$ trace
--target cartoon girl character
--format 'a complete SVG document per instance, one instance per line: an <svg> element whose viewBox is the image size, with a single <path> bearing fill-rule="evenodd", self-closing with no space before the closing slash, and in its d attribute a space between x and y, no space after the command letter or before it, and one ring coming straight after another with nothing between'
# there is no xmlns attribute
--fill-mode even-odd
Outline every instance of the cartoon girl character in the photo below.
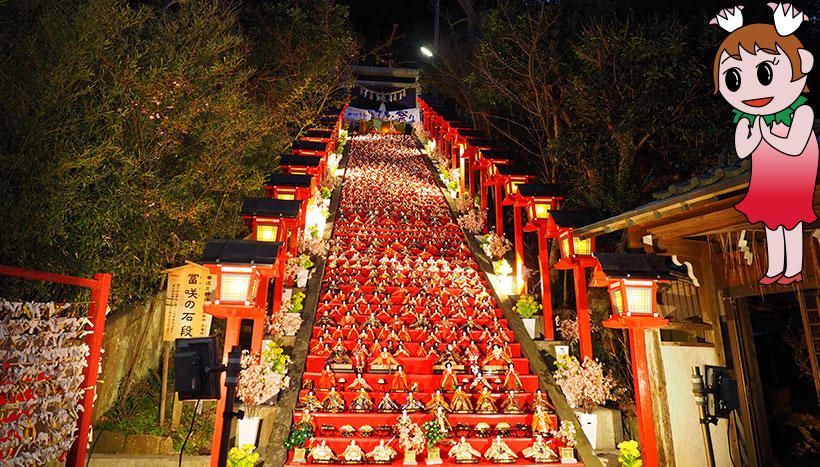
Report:
<svg viewBox="0 0 820 467"><path fill-rule="evenodd" d="M713 21L731 33L718 48L714 63L715 89L734 107L735 139L736 152L740 158L752 157L751 178L747 195L734 207L746 216L750 223L763 222L765 226L768 261L768 269L759 284L790 284L802 281L803 239L803 223L811 223L817 219L813 203L818 164L818 142L812 127L814 116L812 109L801 94L807 91L807 74L813 67L813 56L793 34L806 17L789 5L769 3L773 10L775 25L761 24L742 25L741 7L722 10Z"/></svg>

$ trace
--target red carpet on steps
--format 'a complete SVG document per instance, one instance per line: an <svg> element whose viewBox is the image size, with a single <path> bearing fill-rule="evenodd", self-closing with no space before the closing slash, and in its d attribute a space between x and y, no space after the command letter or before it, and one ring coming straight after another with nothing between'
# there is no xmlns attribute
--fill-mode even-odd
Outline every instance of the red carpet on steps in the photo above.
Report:
<svg viewBox="0 0 820 467"><path fill-rule="evenodd" d="M394 355L400 344L408 354L394 356L407 374L408 385L418 385L414 396L426 405L441 385L442 375L433 366L451 343L451 350L461 358L470 341L475 341L482 361L494 344L502 345L519 375L524 392L515 394L525 409L524 414L448 414L450 426L486 423L493 427L500 423L532 425L532 414L529 404L539 384L538 377L529 373L529 365L502 315L432 174L410 136L368 134L353 137L336 219L303 381L315 384L314 394L321 402L329 392L319 384L331 350L338 345L355 362L354 350L359 345L370 351L376 339ZM315 413L317 432L313 444L325 442L339 457L352 439L367 452L384 440L399 453L393 464L403 464L403 452L393 434L383 430L371 436L342 437L338 429L348 424L357 429L366 425L376 428L395 425L398 413L349 413L356 391L347 389L357 375L339 370L335 371L336 389L345 401L344 413ZM375 407L391 387L393 373L376 371L369 365L379 354L367 356L363 377L372 388L370 395ZM514 428L502 440L519 456L516 465L583 465L535 463L523 457L521 451L533 444L531 434ZM466 438L474 448L483 454L496 436L482 438L469 431ZM486 377L494 385L493 394L498 407L506 396L500 389L503 373ZM456 375L459 383L467 387L473 379L466 364L467 372ZM434 417L423 411L410 414L419 424ZM456 465L448 456L449 447L441 446L442 465ZM392 392L390 396L401 407L408 392ZM558 453L558 442L549 439L550 446ZM417 455L418 463L423 466L426 453ZM303 410L296 409L294 421L301 419ZM477 465L492 465L484 456ZM474 406L478 395L471 393L471 401ZM310 392L303 388L300 401ZM443 393L449 402L453 394ZM432 349L439 355L426 353Z"/></svg>

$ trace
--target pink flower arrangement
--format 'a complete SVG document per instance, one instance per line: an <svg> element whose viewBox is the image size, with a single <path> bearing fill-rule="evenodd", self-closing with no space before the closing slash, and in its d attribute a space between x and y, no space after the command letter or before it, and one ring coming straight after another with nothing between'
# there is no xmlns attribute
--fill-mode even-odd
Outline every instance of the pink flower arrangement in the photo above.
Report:
<svg viewBox="0 0 820 467"><path fill-rule="evenodd" d="M473 207L473 203L471 199L470 200L469 195L466 197L459 197L454 200L454 205L455 211L459 214L463 214L469 212Z"/></svg>
<svg viewBox="0 0 820 467"><path fill-rule="evenodd" d="M561 442L567 447L574 447L576 443L576 430L574 425L566 420L562 420L560 426L559 430L552 430L553 437L557 440Z"/></svg>
<svg viewBox="0 0 820 467"><path fill-rule="evenodd" d="M298 313L289 313L281 313L275 320L273 317L269 320L267 329L269 334L275 337L279 337L289 335L291 336L296 334L300 328L303 321L301 317Z"/></svg>
<svg viewBox="0 0 820 467"><path fill-rule="evenodd" d="M315 258L320 258L327 255L329 248L328 244L323 239L315 238L307 238L303 237L299 240L298 249L299 252Z"/></svg>
<svg viewBox="0 0 820 467"><path fill-rule="evenodd" d="M485 253L489 256L491 260L496 260L502 258L511 250L512 246L511 242L506 237L500 236L495 233L490 233L482 237L482 243Z"/></svg>
<svg viewBox="0 0 820 467"><path fill-rule="evenodd" d="M577 320L572 320L568 319L562 320L559 316L555 316L555 321L556 325L564 341L566 341L569 346L579 340L578 331Z"/></svg>
<svg viewBox="0 0 820 467"><path fill-rule="evenodd" d="M271 341L261 354L251 354L246 350L242 352L241 363L242 369L240 373L237 388L237 396L246 404L254 406L263 405L289 386L290 380L286 375L290 357L282 353L282 349Z"/></svg>
<svg viewBox="0 0 820 467"><path fill-rule="evenodd" d="M482 211L474 210L458 218L458 222L459 226L469 232L474 234L482 231L486 222L486 213Z"/></svg>
<svg viewBox="0 0 820 467"><path fill-rule="evenodd" d="M578 408L588 413L595 407L604 403L609 400L614 400L613 391L616 387L616 380L609 375L605 375L602 364L596 360L587 357L582 364L573 356L563 356L556 361L558 369L554 373L555 380L562 390L569 404L573 407Z"/></svg>

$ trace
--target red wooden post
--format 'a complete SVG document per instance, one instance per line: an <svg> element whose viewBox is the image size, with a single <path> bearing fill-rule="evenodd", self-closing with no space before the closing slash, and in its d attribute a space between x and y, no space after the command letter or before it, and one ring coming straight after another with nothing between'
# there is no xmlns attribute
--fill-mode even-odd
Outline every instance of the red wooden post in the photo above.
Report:
<svg viewBox="0 0 820 467"><path fill-rule="evenodd" d="M524 266L523 253L523 240L522 221L521 210L517 204L513 204L512 208L514 213L515 258L515 271L517 283L518 294L527 294L527 286L523 270Z"/></svg>
<svg viewBox="0 0 820 467"><path fill-rule="evenodd" d="M580 353L582 361L588 358L593 358L591 338L591 331L586 282L585 270L583 266L577 263L573 263L573 270L576 300L577 319Z"/></svg>
<svg viewBox="0 0 820 467"><path fill-rule="evenodd" d="M474 201L475 197L474 164L474 160L477 156L477 150L470 148L466 160L467 164L467 168L466 172L468 177L469 177L468 181L469 193L471 201Z"/></svg>
<svg viewBox="0 0 820 467"><path fill-rule="evenodd" d="M638 418L638 424L643 465L647 467L658 467L659 463L655 430L654 425L653 410L648 366L646 357L645 336L645 328L639 327L635 328L629 327L630 350L632 362L635 396Z"/></svg>
<svg viewBox="0 0 820 467"><path fill-rule="evenodd" d="M90 350L87 367L84 372L84 384L85 392L83 396L83 410L78 419L78 437L68 454L66 465L80 466L84 465L89 439L89 432L92 413L101 352L106 313L108 305L111 281L111 274L94 274L99 286L92 288L91 297L92 302L89 307L89 319L92 324L92 334L86 335L85 341Z"/></svg>
<svg viewBox="0 0 820 467"><path fill-rule="evenodd" d="M547 239L541 232L538 232L539 254L539 270L541 277L542 308L544 323L544 340L554 340L554 332L553 313L551 301L551 289L549 265L549 247Z"/></svg>
<svg viewBox="0 0 820 467"><path fill-rule="evenodd" d="M78 436L68 452L66 459L66 466L81 467L85 464L85 459L89 438L89 432L98 373L105 322L111 283L111 274L97 273L94 279L89 279L24 269L0 265L0 275L16 277L27 279L66 284L91 289L91 302L87 316L92 325L86 330L93 331L85 336L85 342L89 349L88 364L84 371L83 386L85 390L82 401L83 410L78 416L77 424Z"/></svg>
<svg viewBox="0 0 820 467"><path fill-rule="evenodd" d="M499 182L494 185L495 208L496 230L497 235L503 236L503 222L502 199L501 200L503 187Z"/></svg>
<svg viewBox="0 0 820 467"><path fill-rule="evenodd" d="M221 443L221 435L224 422L224 415L226 400L225 371L220 374L220 398L217 403L212 440L211 457L211 467L221 467L218 462ZM238 345L240 329L241 329L241 318L238 317L234 311L227 319L222 361L223 365L227 365L228 355L233 346Z"/></svg>
<svg viewBox="0 0 820 467"><path fill-rule="evenodd" d="M485 169L481 169L480 174L481 209L488 213L487 187L486 184L487 178ZM488 228L489 223L485 221L484 232L485 234L488 233L489 226Z"/></svg>

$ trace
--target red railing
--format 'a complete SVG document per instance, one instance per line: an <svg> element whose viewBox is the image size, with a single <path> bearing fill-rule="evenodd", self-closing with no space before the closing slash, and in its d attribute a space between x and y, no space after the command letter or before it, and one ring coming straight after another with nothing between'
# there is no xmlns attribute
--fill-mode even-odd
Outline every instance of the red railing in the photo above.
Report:
<svg viewBox="0 0 820 467"><path fill-rule="evenodd" d="M88 318L91 324L89 330L93 332L85 336L85 343L89 348L88 364L84 371L84 386L85 392L82 403L83 410L78 417L78 436L68 453L65 466L83 467L87 449L91 418L101 351L106 312L108 303L112 275L103 273L95 274L94 279L90 279L36 271L0 265L0 275L71 285L91 289L91 301L88 312Z"/></svg>

